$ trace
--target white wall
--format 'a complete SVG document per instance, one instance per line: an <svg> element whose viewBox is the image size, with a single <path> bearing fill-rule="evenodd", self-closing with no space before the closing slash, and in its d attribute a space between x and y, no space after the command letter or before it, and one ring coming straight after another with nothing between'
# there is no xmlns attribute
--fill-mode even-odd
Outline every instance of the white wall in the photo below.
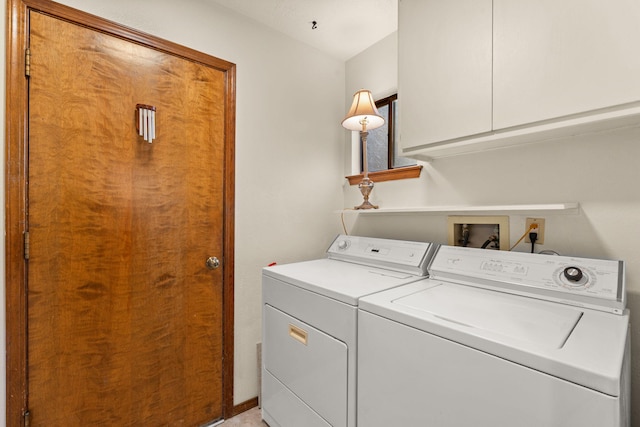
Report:
<svg viewBox="0 0 640 427"><path fill-rule="evenodd" d="M383 39L370 48L353 57L345 64L347 76L353 76L347 79L345 97L345 113L349 109L355 92L361 89L370 89L375 100L384 98L397 93L397 31L393 33ZM349 132L345 145L345 175L357 174L361 172L359 161L360 143L358 132ZM348 182L344 181L345 188L349 186ZM358 201L355 205L359 205L362 201Z"/></svg>
<svg viewBox="0 0 640 427"><path fill-rule="evenodd" d="M580 210L574 213L534 213L546 219L545 244L538 249L551 249L567 255L625 260L628 295L632 322L632 401L636 402L632 416L633 426L640 427L640 332L640 260L638 248L640 244L640 167L640 128L567 139L436 160L425 165L419 179L377 183L372 194L371 201L383 208L395 207L470 205L499 205L580 202ZM382 237L410 239L446 243L446 215L406 214L391 214L358 216L347 214L349 231L354 234ZM390 87L397 88L397 70L384 64L379 70L380 59L395 56L396 45L390 43L391 36L346 62L347 96L355 86L363 85L375 94L387 95ZM510 243L515 243L524 230L525 212L515 215L510 212ZM345 186L345 207L360 204L361 196L355 187ZM526 251L528 247L521 245L515 250Z"/></svg>
<svg viewBox="0 0 640 427"><path fill-rule="evenodd" d="M340 227L339 216L334 213L342 207L342 168L345 132L340 125L344 111L344 63L245 18L202 0L109 0L57 0L62 3L234 63L237 67L236 195L235 342L235 404L241 403L258 395L256 345L261 339L261 268L271 262L281 263L321 257ZM4 410L4 393L0 398L0 407ZM4 295L0 312L4 317ZM3 327L1 343L5 343Z"/></svg>

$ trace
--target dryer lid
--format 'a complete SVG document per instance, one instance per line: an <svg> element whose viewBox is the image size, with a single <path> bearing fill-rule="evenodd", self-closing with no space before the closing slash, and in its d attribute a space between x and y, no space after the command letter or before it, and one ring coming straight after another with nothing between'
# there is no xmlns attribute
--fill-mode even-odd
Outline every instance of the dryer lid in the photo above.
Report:
<svg viewBox="0 0 640 427"><path fill-rule="evenodd" d="M272 277L301 288L345 303L354 306L358 304L359 298L378 292L422 279L424 277L402 272L346 262L330 259L313 260L263 268L263 275Z"/></svg>

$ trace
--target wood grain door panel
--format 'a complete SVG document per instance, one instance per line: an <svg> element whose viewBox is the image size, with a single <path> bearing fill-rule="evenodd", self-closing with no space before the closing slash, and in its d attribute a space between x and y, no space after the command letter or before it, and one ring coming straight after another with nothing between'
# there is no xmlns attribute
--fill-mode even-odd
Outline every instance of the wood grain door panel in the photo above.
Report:
<svg viewBox="0 0 640 427"><path fill-rule="evenodd" d="M28 223L31 244L27 273L28 404L32 426L115 425L200 425L222 417L223 269L208 270L204 262L210 255L222 258L224 241L225 190L225 74L219 70L33 11L30 15L31 76L29 86ZM157 107L157 138L151 145L136 134L135 105L139 102Z"/></svg>

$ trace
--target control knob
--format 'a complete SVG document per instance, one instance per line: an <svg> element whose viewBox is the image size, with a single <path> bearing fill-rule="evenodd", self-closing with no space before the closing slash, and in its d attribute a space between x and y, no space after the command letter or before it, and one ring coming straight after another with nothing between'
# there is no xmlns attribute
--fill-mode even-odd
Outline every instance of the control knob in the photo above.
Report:
<svg viewBox="0 0 640 427"><path fill-rule="evenodd" d="M338 247L340 250L344 250L349 246L349 242L345 240L342 240L338 242Z"/></svg>
<svg viewBox="0 0 640 427"><path fill-rule="evenodd" d="M568 280L572 282L576 282L580 281L583 277L583 273L580 268L574 267L568 267L564 269L564 277Z"/></svg>

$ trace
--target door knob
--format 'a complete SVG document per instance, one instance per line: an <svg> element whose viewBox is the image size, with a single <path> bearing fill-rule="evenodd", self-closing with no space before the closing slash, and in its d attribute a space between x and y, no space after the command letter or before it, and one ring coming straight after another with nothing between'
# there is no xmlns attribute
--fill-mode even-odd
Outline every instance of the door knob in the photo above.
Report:
<svg viewBox="0 0 640 427"><path fill-rule="evenodd" d="M218 258L216 257L210 257L206 260L206 264L207 268L211 270L216 269L220 266L220 262Z"/></svg>

